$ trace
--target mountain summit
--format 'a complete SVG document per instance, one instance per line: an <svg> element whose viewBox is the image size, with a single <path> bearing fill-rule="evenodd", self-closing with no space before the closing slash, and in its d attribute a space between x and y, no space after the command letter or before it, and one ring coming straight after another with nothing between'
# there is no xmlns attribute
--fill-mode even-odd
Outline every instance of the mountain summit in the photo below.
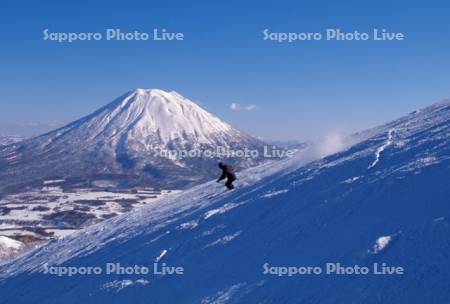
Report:
<svg viewBox="0 0 450 304"><path fill-rule="evenodd" d="M206 111L193 102L174 92L167 92L157 89L136 89L119 98L93 114L86 119L76 122L70 126L86 128L77 128L80 137L95 139L101 134L103 139L110 141L124 140L142 145L157 144L163 147L175 142L189 142L193 145L225 143L233 137L241 135L230 126Z"/></svg>
<svg viewBox="0 0 450 304"><path fill-rule="evenodd" d="M216 168L217 158L200 156L179 158L176 153L207 150L214 151L219 147L231 150L250 149L262 149L263 143L259 140L233 128L188 99L175 92L167 92L157 89L137 89L127 93L91 114L58 129L15 145L0 148L0 178L6 182L1 187L13 187L39 183L46 179L61 178L88 185L99 180L108 180L111 185L127 186L144 183L149 186L170 186L177 187L211 179ZM229 159L239 167L246 167L258 162L258 159L234 159ZM28 172L25 177L20 172Z"/></svg>

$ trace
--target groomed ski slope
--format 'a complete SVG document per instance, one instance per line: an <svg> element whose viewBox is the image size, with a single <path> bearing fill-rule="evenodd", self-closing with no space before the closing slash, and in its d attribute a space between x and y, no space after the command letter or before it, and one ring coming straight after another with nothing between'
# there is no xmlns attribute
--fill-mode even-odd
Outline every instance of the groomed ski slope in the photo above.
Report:
<svg viewBox="0 0 450 304"><path fill-rule="evenodd" d="M303 303L445 303L449 302L450 260L448 254L450 247L450 184L450 104L446 102L431 106L375 129L359 134L360 142L341 152L307 164L308 158L293 159L254 168L239 174L238 188L211 199L206 198L224 189L222 185L209 182L127 214L102 222L79 233L54 242L1 266L0 297L3 303ZM155 261L185 268L180 276L124 275L55 276L41 273L44 264L66 266L103 266L109 262L130 266L143 264L151 268ZM404 275L321 275L283 276L264 274L264 266L322 266L328 263L339 263L345 266L371 266L376 263L405 268ZM386 135L395 128L395 140L386 146ZM376 156L376 166L370 167ZM382 153L376 153L384 146Z"/></svg>

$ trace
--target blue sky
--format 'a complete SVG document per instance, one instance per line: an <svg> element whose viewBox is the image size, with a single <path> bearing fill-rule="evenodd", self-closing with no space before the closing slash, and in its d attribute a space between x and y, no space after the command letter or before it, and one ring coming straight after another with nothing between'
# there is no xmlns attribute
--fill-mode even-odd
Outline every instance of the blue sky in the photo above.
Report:
<svg viewBox="0 0 450 304"><path fill-rule="evenodd" d="M446 1L210 1L63 1L7 1L0 3L0 108L0 133L36 133L78 118L91 112L127 91L136 87L170 89L198 102L206 109L235 126L255 135L273 139L313 139L331 132L349 132L371 127L437 101L450 97L450 3ZM91 41L67 43L44 41L42 32L46 27L52 32L102 32L107 28L119 28L123 31L151 32L155 27L184 33L185 41L173 42L135 41ZM267 28L274 32L322 32L328 28L340 28L345 31L371 32L373 28L384 28L390 31L405 33L405 41L308 41L288 43L264 41L262 31ZM230 103L257 106L252 110L230 110Z"/></svg>

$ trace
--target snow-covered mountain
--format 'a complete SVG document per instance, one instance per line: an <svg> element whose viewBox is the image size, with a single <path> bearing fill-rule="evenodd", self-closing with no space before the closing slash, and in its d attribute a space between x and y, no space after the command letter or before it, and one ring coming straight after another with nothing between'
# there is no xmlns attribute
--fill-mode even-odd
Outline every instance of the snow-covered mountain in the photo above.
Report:
<svg viewBox="0 0 450 304"><path fill-rule="evenodd" d="M141 184L155 186L160 185L178 187L209 180L217 171L216 164L218 158L213 159L200 154L196 157L178 157L177 152L188 151L217 151L218 146L228 150L250 149L262 149L263 145L261 141L233 128L194 103L175 92L167 92L156 89L137 89L127 93L94 113L47 134L12 145L0 149L0 178L2 182L0 189L13 186L20 187L48 179L63 178L76 181L111 180L116 181L115 185L132 185ZM246 167L258 163L261 159L227 158L238 167Z"/></svg>
<svg viewBox="0 0 450 304"><path fill-rule="evenodd" d="M267 164L240 172L236 190L216 195L222 188L213 182L206 183L165 199L155 201L150 205L92 226L81 232L53 242L0 267L0 297L3 303L129 303L438 303L449 302L450 260L448 253L450 248L450 102L437 104L367 132L371 136L342 152L306 164L305 154L299 154L298 158ZM351 268L355 265L371 269L375 263L404 268L404 274L352 274L283 275L264 273L267 266L323 267L328 262ZM150 274L106 274L106 263L119 263L123 266L149 266ZM102 273L87 275L55 275L55 266L88 267L101 267ZM154 264L183 267L184 275L163 275L154 274ZM43 272L46 268L53 269L53 274Z"/></svg>

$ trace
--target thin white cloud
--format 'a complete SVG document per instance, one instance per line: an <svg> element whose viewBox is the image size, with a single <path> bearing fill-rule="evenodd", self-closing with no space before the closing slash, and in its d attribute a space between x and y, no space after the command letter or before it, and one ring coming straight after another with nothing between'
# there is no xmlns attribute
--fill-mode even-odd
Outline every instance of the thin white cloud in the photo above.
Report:
<svg viewBox="0 0 450 304"><path fill-rule="evenodd" d="M241 108L240 104L238 103L231 103L229 107L231 110L240 110Z"/></svg>
<svg viewBox="0 0 450 304"><path fill-rule="evenodd" d="M256 109L256 105L252 104L247 105L243 105L234 102L230 104L229 108L234 111L238 111L242 110L251 111Z"/></svg>

